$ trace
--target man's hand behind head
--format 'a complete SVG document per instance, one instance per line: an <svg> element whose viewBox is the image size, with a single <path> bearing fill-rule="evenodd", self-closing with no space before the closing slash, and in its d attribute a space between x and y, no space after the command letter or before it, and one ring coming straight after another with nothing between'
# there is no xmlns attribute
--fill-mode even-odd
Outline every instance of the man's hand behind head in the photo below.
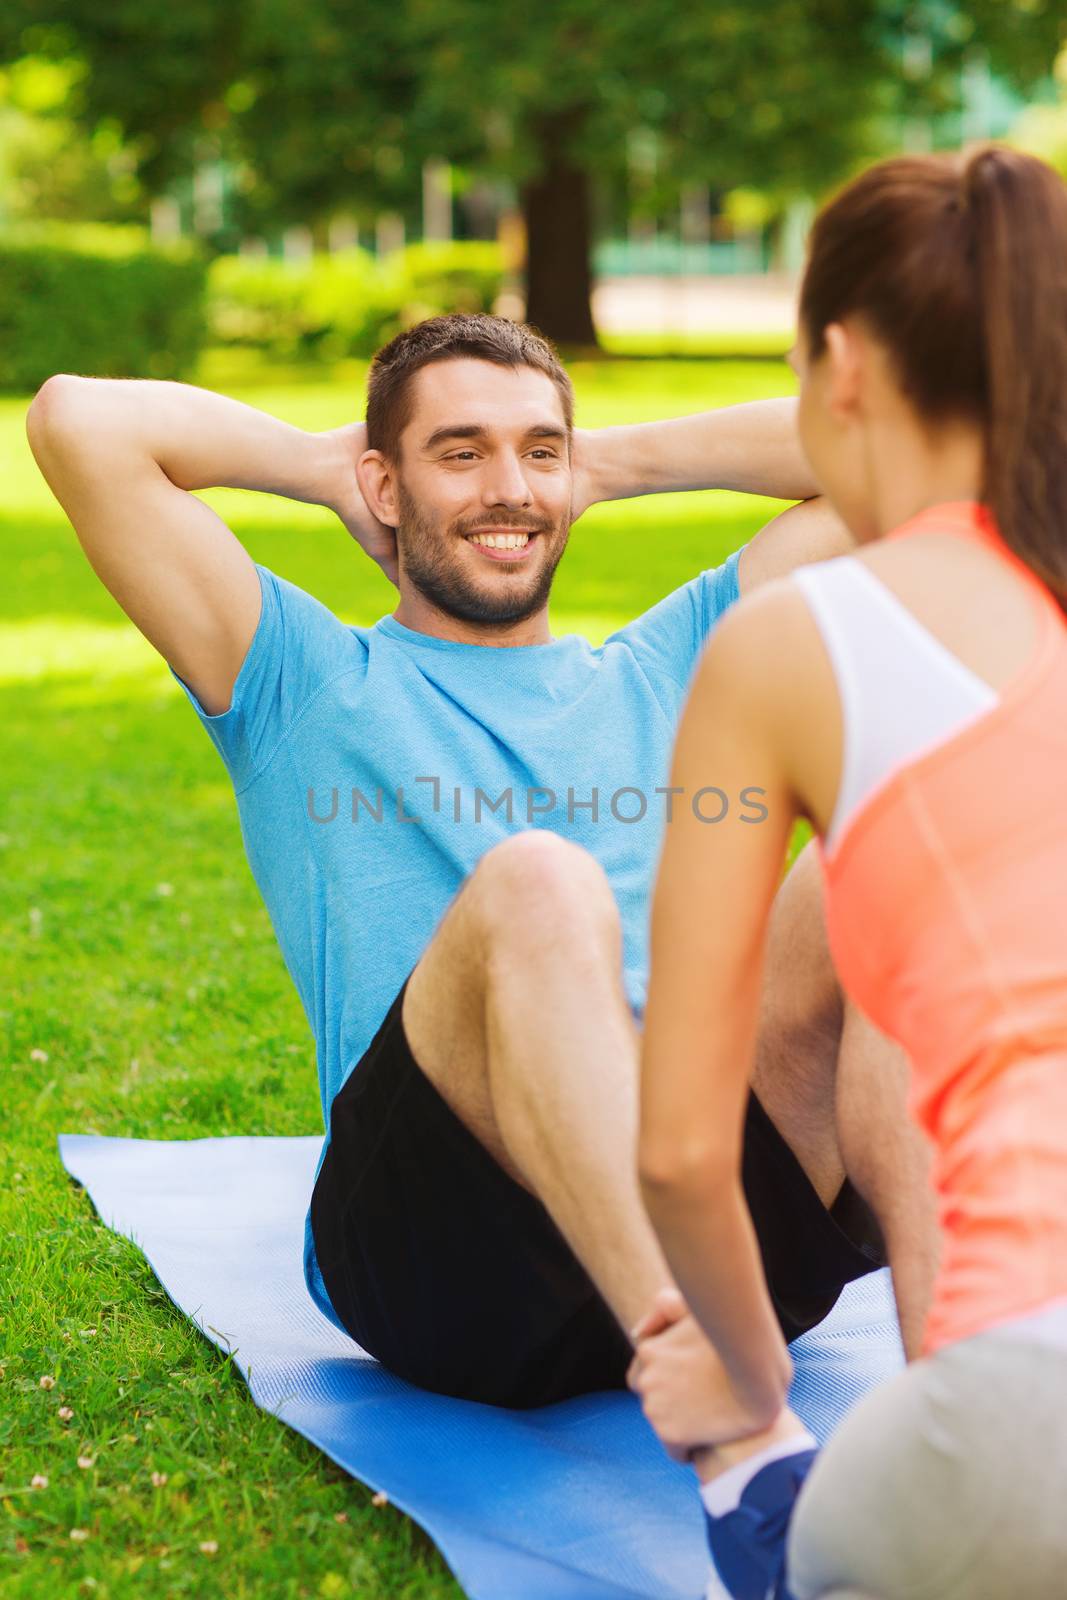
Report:
<svg viewBox="0 0 1067 1600"><path fill-rule="evenodd" d="M604 494L599 469L596 434L590 431L574 428L571 438L571 466L572 480L571 521L572 525L591 506L601 500L611 496Z"/></svg>
<svg viewBox="0 0 1067 1600"><path fill-rule="evenodd" d="M398 585L399 572L396 535L394 529L379 521L369 509L359 487L356 470L358 461L367 448L365 423L357 422L330 431L341 447L338 454L335 486L331 490L329 503L350 534L374 562L379 565L393 584Z"/></svg>

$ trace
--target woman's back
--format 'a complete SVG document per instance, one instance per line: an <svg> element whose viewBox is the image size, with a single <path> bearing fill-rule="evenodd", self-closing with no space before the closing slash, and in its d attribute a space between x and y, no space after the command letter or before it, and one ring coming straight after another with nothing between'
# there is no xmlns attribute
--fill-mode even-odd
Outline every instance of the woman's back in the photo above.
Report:
<svg viewBox="0 0 1067 1600"><path fill-rule="evenodd" d="M1067 1461L1067 459L1067 189L1050 166L1017 151L991 148L950 156L900 156L859 175L821 210L811 230L792 363L799 377L798 432L813 475L862 550L800 571L743 602L710 643L679 731L673 771L679 784L707 769L763 783L769 827L714 840L687 828L668 834L654 903L652 969L643 1053L643 1149L651 1150L659 1233L668 1261L724 1364L732 1399L762 1393L776 1366L750 1238L736 1216L738 1149L720 1130L737 1124L739 1057L752 1075L770 892L794 819L806 814L820 835L828 935L844 988L911 1057L913 1110L932 1139L943 1248L921 1358L858 1406L816 1461L797 1501L783 1573L780 1554L791 1489L763 1498L759 1467L730 1527L709 1504L712 1548L735 1535L754 1563L800 1600L863 1594L891 1600L1049 1600L1064 1593L1067 1541L1061 1494ZM911 1161L848 1080L872 1086L872 1057L845 1031L836 1067L841 1156L874 1199L885 1226L911 1352L911 1314L927 1303L928 1238L916 1209ZM667 1355L642 1353L644 1388L657 1394L673 1378ZM696 1438L662 1405L660 1434ZM671 1138L683 1153L674 1183L662 1181ZM800 1425L789 1417L796 1474L805 1470ZM709 1195L735 1210L713 1231Z"/></svg>
<svg viewBox="0 0 1067 1600"><path fill-rule="evenodd" d="M987 515L969 502L927 509L868 553L808 568L794 576L823 635L841 697L843 749L838 805L821 852L826 875L828 928L841 979L871 1018L906 1047L914 1065L913 1108L934 1142L945 1251L925 1342L928 1350L1067 1296L1067 717L1067 620L1047 590L1003 542Z"/></svg>

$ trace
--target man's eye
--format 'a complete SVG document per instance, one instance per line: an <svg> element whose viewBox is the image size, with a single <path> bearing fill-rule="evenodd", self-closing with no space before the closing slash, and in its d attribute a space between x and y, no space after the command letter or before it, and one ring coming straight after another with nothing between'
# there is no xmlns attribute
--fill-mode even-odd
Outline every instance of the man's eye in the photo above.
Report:
<svg viewBox="0 0 1067 1600"><path fill-rule="evenodd" d="M543 447L539 447L530 452L535 459L542 459L551 460L556 459L556 454L553 450Z"/></svg>
<svg viewBox="0 0 1067 1600"><path fill-rule="evenodd" d="M464 461L476 459L476 452L472 451L462 451L454 453L445 459L456 461Z"/></svg>

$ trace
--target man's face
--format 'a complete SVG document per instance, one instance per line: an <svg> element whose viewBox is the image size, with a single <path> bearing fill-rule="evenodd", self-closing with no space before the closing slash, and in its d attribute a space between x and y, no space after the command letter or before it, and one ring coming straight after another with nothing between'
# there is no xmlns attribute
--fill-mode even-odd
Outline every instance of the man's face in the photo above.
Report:
<svg viewBox="0 0 1067 1600"><path fill-rule="evenodd" d="M522 621L543 609L569 534L571 499L570 451L560 397L550 377L528 366L512 369L470 357L436 361L415 374L411 419L402 434L396 472L399 521L397 535L401 574L423 597L447 615L473 623L502 624Z"/></svg>

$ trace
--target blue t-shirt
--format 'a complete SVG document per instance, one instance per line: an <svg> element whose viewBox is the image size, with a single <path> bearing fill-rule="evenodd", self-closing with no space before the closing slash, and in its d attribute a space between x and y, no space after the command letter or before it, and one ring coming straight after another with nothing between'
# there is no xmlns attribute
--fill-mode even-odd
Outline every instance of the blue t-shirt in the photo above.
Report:
<svg viewBox="0 0 1067 1600"><path fill-rule="evenodd" d="M331 1101L361 1057L460 886L486 851L506 836L530 827L550 828L583 846L600 862L614 891L623 928L625 986L636 1017L645 1002L649 900L668 808L692 800L666 794L674 732L692 671L714 622L737 597L737 552L721 568L705 571L595 648L577 634L532 646L498 647L450 642L412 631L388 615L369 628L345 625L320 601L258 563L262 612L226 711L212 717L175 673L227 767L234 786L247 856L314 1037L327 1143ZM317 1268L309 1225L305 1229L305 1274L315 1303L337 1323ZM712 821L719 801L704 800Z"/></svg>

